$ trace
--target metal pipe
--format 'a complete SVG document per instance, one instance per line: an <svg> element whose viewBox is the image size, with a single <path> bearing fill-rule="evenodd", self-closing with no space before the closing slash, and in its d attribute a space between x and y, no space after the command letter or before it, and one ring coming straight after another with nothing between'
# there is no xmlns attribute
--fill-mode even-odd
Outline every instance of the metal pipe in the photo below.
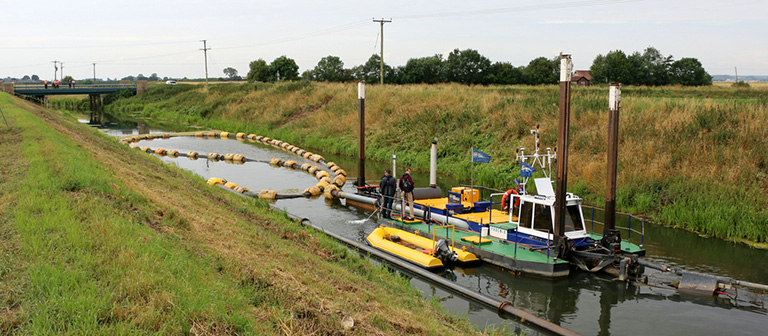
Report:
<svg viewBox="0 0 768 336"><path fill-rule="evenodd" d="M603 236L607 237L612 230L615 230L616 214L617 164L618 166L618 141L620 108L621 96L621 83L611 83L609 93L609 130L607 142L607 165L606 188L605 217L605 223L603 232Z"/></svg>
<svg viewBox="0 0 768 336"><path fill-rule="evenodd" d="M359 114L359 131L358 164L358 172L357 186L361 187L365 186L365 82L361 80L358 84Z"/></svg>
<svg viewBox="0 0 768 336"><path fill-rule="evenodd" d="M432 213L431 217L439 222L450 224L462 229L468 229L469 227L466 221L456 218ZM362 203L373 204L375 203L376 199L352 193L349 193L341 191L335 191L334 195L340 198L344 198ZM421 209L414 209L414 214L417 216L424 217L425 211ZM393 203L393 209L391 210L401 211L402 207L401 204Z"/></svg>
<svg viewBox="0 0 768 336"><path fill-rule="evenodd" d="M681 276L685 273L695 274L714 277L718 282L761 290L768 291L768 285L745 281L738 280L728 277L717 276L707 275L703 273L688 271L678 268L674 268L664 265L655 263L647 260L643 258L638 258L637 262L641 265L662 271L663 272L671 272Z"/></svg>

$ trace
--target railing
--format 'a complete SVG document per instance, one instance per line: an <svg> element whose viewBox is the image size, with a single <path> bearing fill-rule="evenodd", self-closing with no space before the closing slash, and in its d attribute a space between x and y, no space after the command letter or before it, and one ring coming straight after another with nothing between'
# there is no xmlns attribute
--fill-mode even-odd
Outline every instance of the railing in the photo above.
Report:
<svg viewBox="0 0 768 336"><path fill-rule="evenodd" d="M622 233L626 233L626 239L623 241L631 242L633 232L640 237L640 246L642 247L644 244L645 227L643 218L635 216L631 214L620 212L616 212L616 224L615 229L619 230ZM595 223L604 228L605 223L595 219L595 213L598 212L598 214L602 212L603 221L605 216L605 210L601 208L592 206L582 205L582 209L591 209L591 214L590 218L591 226L590 232L594 234L594 229ZM619 226L619 219L620 215L626 217L626 222L627 226ZM635 229L632 228L633 219L636 223L639 221L640 231L636 230L638 224L635 224Z"/></svg>
<svg viewBox="0 0 768 336"><path fill-rule="evenodd" d="M136 84L78 84L76 82L74 87L70 87L74 89L89 88L133 88L137 86ZM14 87L16 89L45 89L45 84L15 84ZM59 83L59 89L66 88L70 88L68 83ZM48 85L48 89L53 89L53 83L49 81Z"/></svg>

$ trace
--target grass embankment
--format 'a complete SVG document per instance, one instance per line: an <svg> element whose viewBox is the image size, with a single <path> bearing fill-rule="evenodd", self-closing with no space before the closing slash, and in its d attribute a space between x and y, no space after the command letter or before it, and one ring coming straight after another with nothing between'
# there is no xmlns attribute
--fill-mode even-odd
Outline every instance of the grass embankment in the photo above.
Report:
<svg viewBox="0 0 768 336"><path fill-rule="evenodd" d="M444 314L437 303L423 301L418 291L410 286L409 281L363 259L332 240L271 211L263 203L208 186L199 177L123 145L71 119L0 93L0 104L12 127L0 126L0 261L0 334L191 334L196 335L243 334L475 334L468 321ZM355 327L344 332L341 321L346 317L354 319Z"/></svg>
<svg viewBox="0 0 768 336"><path fill-rule="evenodd" d="M622 211L646 215L663 224L735 241L768 242L768 186L768 88L736 89L731 87L714 86L697 88L668 87L656 88L623 88L621 117L618 207ZM388 160L392 151L397 151L399 163L428 170L428 146L434 136L441 138L438 152L440 171L468 181L470 172L469 149L473 146L490 154L493 163L475 165L475 182L501 188L509 187L519 171L514 162L515 148L526 147L529 153L534 146L529 130L541 124L543 147L556 147L559 88L555 86L470 87L458 85L429 85L387 86L368 85L366 95L366 158ZM233 131L254 132L327 152L357 155L357 106L356 85L294 82L277 84L233 84L204 87L179 85L154 88L142 96L119 100L106 108L114 114L140 112L144 116L170 119ZM569 188L596 206L604 204L607 125L607 89L603 87L573 87L572 104Z"/></svg>

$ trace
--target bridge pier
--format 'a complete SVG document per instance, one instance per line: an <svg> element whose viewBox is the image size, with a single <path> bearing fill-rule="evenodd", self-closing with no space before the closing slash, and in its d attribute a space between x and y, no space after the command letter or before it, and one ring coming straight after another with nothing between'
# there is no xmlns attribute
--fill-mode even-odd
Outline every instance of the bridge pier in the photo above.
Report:
<svg viewBox="0 0 768 336"><path fill-rule="evenodd" d="M103 94L89 94L90 112L90 119L89 124L103 124Z"/></svg>

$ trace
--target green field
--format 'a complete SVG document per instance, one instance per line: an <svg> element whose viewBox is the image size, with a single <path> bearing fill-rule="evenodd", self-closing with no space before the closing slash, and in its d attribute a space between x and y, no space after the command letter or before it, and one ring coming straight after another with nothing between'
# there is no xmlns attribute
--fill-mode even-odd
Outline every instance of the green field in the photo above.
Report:
<svg viewBox="0 0 768 336"><path fill-rule="evenodd" d="M619 210L645 216L659 223L729 240L759 243L768 241L768 184L768 87L758 85L748 88L717 85L708 87L626 87L622 91L618 204ZM399 163L428 170L428 147L434 137L439 137L439 170L467 182L470 176L470 146L492 155L492 164L474 166L475 183L507 189L520 172L514 161L516 147L534 148L529 130L540 124L543 147L555 147L557 140L558 86L467 86L455 84L436 85L368 85L366 91L366 158L385 161L396 150ZM141 96L120 99L106 107L109 112L119 115L140 115L146 118L172 120L225 130L260 134L324 152L357 155L357 84L287 82L275 84L222 84L206 87L187 85L157 86ZM604 205L605 191L607 120L607 87L574 87L572 91L569 189L596 206Z"/></svg>
<svg viewBox="0 0 768 336"><path fill-rule="evenodd" d="M445 313L437 300L425 301L408 280L362 258L331 239L270 210L265 203L206 185L201 178L126 146L64 115L0 93L0 106L11 127L0 124L0 226L0 335L264 335L279 334L434 335L475 334L479 332L465 319ZM354 320L353 329L343 329L342 320Z"/></svg>

